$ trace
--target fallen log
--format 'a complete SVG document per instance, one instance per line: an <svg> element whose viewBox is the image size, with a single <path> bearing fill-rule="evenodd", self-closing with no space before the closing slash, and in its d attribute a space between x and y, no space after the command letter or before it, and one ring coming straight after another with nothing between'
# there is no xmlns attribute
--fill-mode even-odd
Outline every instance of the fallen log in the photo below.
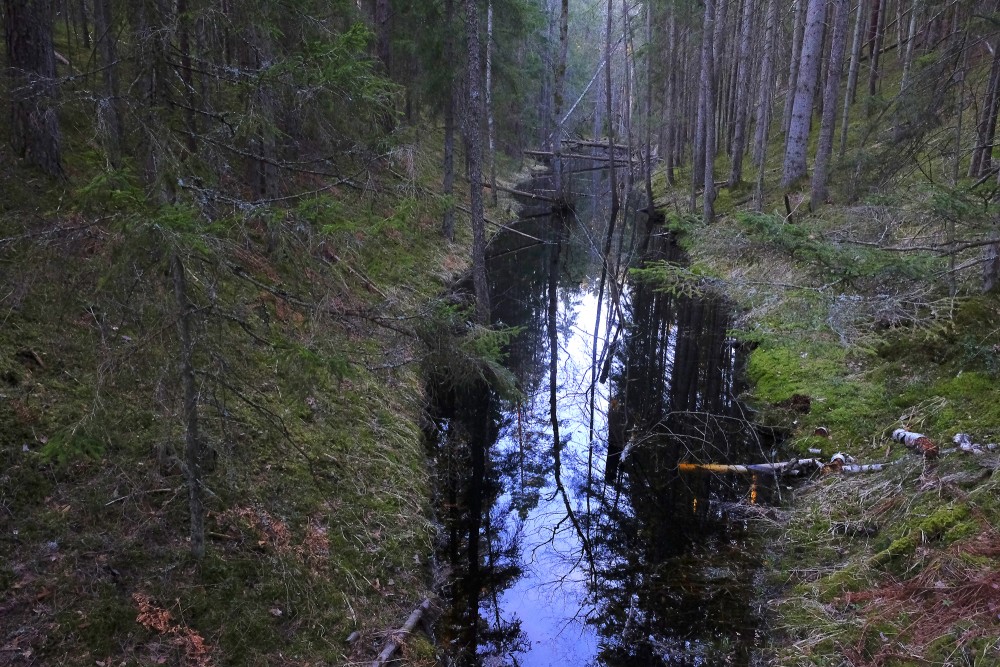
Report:
<svg viewBox="0 0 1000 667"><path fill-rule="evenodd" d="M710 472L744 474L766 472L776 474L787 474L804 470L817 470L824 465L817 459L794 459L789 461L772 463L750 464L723 464L682 462L678 464L678 472L685 472L703 471Z"/></svg>
<svg viewBox="0 0 1000 667"><path fill-rule="evenodd" d="M522 197L549 202L556 202L557 200L553 198L538 194L509 188L497 185L495 189ZM484 182L483 187L491 188L493 186L489 183Z"/></svg>
<svg viewBox="0 0 1000 667"><path fill-rule="evenodd" d="M893 431L892 435L892 439L903 444L909 449L913 450L927 458L936 458L939 454L939 449L937 445L926 436L922 434L908 431L902 427Z"/></svg>
<svg viewBox="0 0 1000 667"><path fill-rule="evenodd" d="M602 148L608 148L608 141L587 140L567 138L562 140L562 143L587 147ZM632 147L620 144L614 144L613 148L617 150L622 150L631 151Z"/></svg>
<svg viewBox="0 0 1000 667"><path fill-rule="evenodd" d="M402 627L398 630L391 632L384 647L379 655L372 664L372 667L383 667L402 644L406 635L412 632L422 617L430 608L431 601L427 598L411 613Z"/></svg>
<svg viewBox="0 0 1000 667"><path fill-rule="evenodd" d="M736 474L769 473L776 475L799 475L813 472L854 474L880 471L890 464L856 464L852 458L839 452L833 456L830 462L825 463L816 458L796 459L782 462L753 464L723 464L682 462L678 464L678 471L688 473L697 471Z"/></svg>
<svg viewBox="0 0 1000 667"><path fill-rule="evenodd" d="M600 161L601 162L612 162L623 164L629 163L638 164L637 160L621 157L616 157L612 158L605 156L600 156L580 154L562 153L560 157L567 160L572 159ZM555 155L552 151L530 150L524 150L523 153L529 156L551 158Z"/></svg>

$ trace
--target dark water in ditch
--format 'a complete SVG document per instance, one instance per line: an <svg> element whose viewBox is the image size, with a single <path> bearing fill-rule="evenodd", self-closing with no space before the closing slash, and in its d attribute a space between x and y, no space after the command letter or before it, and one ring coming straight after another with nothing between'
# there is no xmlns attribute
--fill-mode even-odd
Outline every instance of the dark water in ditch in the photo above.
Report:
<svg viewBox="0 0 1000 667"><path fill-rule="evenodd" d="M444 591L449 606L438 625L438 643L448 648L451 665L605 665L762 665L761 546L753 518L758 504L771 502L774 487L769 480L677 472L679 461L737 463L770 459L772 446L751 427L738 400L742 357L729 332L729 307L715 297L674 295L639 282L613 280L631 266L684 261L673 237L640 214L627 214L612 244L624 259L612 263L604 298L599 298L603 236L608 216L607 180L600 173L573 179L574 209L558 216L526 204L516 228L499 236L488 248L493 321L521 328L509 347L507 361L520 387L520 399L502 399L486 388L438 391L438 430L434 443L439 480L438 517L446 530L440 558L449 576ZM521 185L544 192L546 181Z"/></svg>

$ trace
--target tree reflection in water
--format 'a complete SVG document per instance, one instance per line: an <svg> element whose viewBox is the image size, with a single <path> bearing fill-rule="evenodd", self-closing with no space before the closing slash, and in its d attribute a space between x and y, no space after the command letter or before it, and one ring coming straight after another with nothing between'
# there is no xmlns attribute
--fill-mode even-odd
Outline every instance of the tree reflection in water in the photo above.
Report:
<svg viewBox="0 0 1000 667"><path fill-rule="evenodd" d="M598 317L593 277L599 266L596 245L603 222L600 196L581 200L572 217L532 217L490 245L493 321L522 328L509 349L508 363L520 383L523 399L515 403L499 401L486 387L436 391L439 433L435 446L439 484L438 513L446 537L441 553L453 571L445 591L450 606L439 626L439 643L452 647L452 664L752 665L758 661L760 621L754 605L759 564L752 526L732 510L748 503L749 483L712 475L679 475L678 461L741 462L760 458L771 445L760 442L737 401L740 358L728 332L728 306L715 298L677 297L644 283L626 285L617 295L618 306ZM619 245L643 249L642 261L682 261L670 234L640 232ZM591 339L595 320L604 322L598 337L608 384L596 384L594 442L590 444ZM768 484L756 479L753 501L766 500Z"/></svg>

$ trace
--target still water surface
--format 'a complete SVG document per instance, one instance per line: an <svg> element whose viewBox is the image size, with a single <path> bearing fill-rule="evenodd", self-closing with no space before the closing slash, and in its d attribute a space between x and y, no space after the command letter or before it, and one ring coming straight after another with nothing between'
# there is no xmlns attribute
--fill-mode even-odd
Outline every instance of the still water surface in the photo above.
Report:
<svg viewBox="0 0 1000 667"><path fill-rule="evenodd" d="M671 235L639 215L627 215L615 243L624 259L609 266L608 286L600 297L600 248L607 221L606 180L598 176L574 179L574 210L557 216L525 205L519 225L491 242L489 269L494 322L520 327L507 356L521 393L518 399L502 399L486 388L438 391L437 463L440 477L439 516L447 531L441 558L451 567L450 608L439 627L455 665L761 665L760 556L753 506L771 500L772 486L764 479L740 480L705 474L678 474L677 462L743 462L767 458L771 448L749 424L737 399L742 359L729 333L728 306L715 297L677 295L625 277L629 267L684 260ZM521 186L545 189L545 181Z"/></svg>

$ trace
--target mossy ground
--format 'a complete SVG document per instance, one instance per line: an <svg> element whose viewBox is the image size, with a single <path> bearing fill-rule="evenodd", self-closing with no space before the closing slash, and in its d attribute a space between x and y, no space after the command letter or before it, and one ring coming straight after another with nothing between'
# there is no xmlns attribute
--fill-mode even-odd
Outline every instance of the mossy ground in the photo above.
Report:
<svg viewBox="0 0 1000 667"><path fill-rule="evenodd" d="M955 434L963 431L982 444L1000 440L1000 298L980 291L976 267L979 249L968 250L953 259L910 246L932 246L988 223L971 181L955 187L930 180L927 173L950 173L950 158L930 144L910 155L859 110L848 132L850 149L831 179L832 203L811 214L806 191L787 192L793 214L788 216L780 187L781 135L775 128L765 172L765 199L762 213L751 211L746 187L719 195L716 221L707 226L688 211L689 175L679 169L674 190L660 174L656 180L659 204L691 257L692 274L727 294L739 308L734 333L749 348L750 401L757 420L787 433L786 446L798 454L845 452L862 463L890 463L879 473L819 477L796 487L783 524L774 530L776 549L771 561L774 665L1000 665L1000 494L1000 450L978 456L954 452L928 463L888 438L898 426L924 433L946 450ZM898 75L889 71L882 88L898 87ZM924 169L898 167L910 158Z"/></svg>
<svg viewBox="0 0 1000 667"><path fill-rule="evenodd" d="M71 163L67 182L49 181L2 158L6 191L0 211L0 573L0 664L142 664L339 665L369 657L430 590L433 543L430 479L420 425L423 404L421 362L428 354L420 329L443 329L462 312L437 298L466 267L467 229L456 244L445 243L439 233L442 202L425 192L436 185L438 156L416 142L405 143L369 169L370 189L337 189L301 199L294 208L221 214L210 224L181 206L151 206L127 169L112 175ZM187 499L179 461L183 456L177 309L167 260L173 251L183 257L195 309L195 353L202 438L211 455L206 476L208 548L202 563L189 557ZM426 645L406 648L414 664L426 664ZM356 630L362 638L349 646L344 639Z"/></svg>

